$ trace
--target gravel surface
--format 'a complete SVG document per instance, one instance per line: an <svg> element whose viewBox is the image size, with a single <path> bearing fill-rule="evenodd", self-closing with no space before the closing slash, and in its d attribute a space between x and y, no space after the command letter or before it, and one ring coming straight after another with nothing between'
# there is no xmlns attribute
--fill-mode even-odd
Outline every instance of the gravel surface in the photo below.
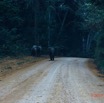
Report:
<svg viewBox="0 0 104 103"><path fill-rule="evenodd" d="M86 65L86 61L88 61L88 59L80 58L56 58L55 61L51 61L47 60L42 61L32 66L25 69L19 70L8 76L0 81L0 103L104 103L104 82L102 81L91 72Z"/></svg>

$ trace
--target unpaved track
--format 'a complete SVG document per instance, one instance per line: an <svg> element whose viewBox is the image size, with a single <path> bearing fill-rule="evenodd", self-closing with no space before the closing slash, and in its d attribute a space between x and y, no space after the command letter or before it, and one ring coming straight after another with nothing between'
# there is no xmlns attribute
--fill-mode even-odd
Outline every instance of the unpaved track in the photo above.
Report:
<svg viewBox="0 0 104 103"><path fill-rule="evenodd" d="M88 59L76 58L56 58L55 61L53 61L45 60L32 66L32 67L20 70L8 76L0 81L0 103L104 103L104 82L102 81L94 75L92 73L88 68L85 63Z"/></svg>

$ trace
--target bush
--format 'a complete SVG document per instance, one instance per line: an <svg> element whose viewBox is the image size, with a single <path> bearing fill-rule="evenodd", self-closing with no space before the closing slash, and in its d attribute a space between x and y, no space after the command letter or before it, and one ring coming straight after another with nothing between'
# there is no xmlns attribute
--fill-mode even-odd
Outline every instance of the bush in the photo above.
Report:
<svg viewBox="0 0 104 103"><path fill-rule="evenodd" d="M98 65L102 73L103 72L104 74L104 33L102 31L102 33L98 38L96 42L97 42L97 45L95 53L95 58Z"/></svg>

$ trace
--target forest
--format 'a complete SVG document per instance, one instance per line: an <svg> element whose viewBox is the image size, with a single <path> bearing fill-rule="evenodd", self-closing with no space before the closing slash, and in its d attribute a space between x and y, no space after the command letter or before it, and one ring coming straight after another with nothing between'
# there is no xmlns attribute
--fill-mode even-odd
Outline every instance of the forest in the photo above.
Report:
<svg viewBox="0 0 104 103"><path fill-rule="evenodd" d="M43 54L47 54L47 48L51 46L55 47L57 51L56 55L58 56L75 57L83 57L94 58L95 61L99 68L102 73L104 73L104 0L0 0L0 58L8 56L13 56L30 55L32 45L41 45L43 49Z"/></svg>

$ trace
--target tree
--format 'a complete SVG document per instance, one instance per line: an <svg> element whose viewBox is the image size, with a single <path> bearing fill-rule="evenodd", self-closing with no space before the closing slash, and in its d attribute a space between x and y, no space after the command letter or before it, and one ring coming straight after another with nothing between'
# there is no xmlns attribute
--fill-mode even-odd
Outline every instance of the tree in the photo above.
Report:
<svg viewBox="0 0 104 103"><path fill-rule="evenodd" d="M18 45L16 45L17 42L19 42L19 37L20 39L19 32L19 28L21 25L23 21L21 17L19 15L19 6L11 0L2 0L4 1L0 1L0 36L1 34L0 43L1 51L0 51L2 55L9 55L7 54L11 55L15 53L14 52L18 50ZM12 48L11 46L12 44ZM15 43L14 42L15 40Z"/></svg>
<svg viewBox="0 0 104 103"><path fill-rule="evenodd" d="M85 50L86 48L86 53L89 53L91 48L92 41L94 40L95 36L99 34L98 31L99 33L102 28L102 23L104 19L104 11L101 9L100 9L95 5L90 2L86 2L83 4L81 4L79 9L78 10L79 15L81 16L84 21L82 24L83 30L87 31L86 43L86 47Z"/></svg>

